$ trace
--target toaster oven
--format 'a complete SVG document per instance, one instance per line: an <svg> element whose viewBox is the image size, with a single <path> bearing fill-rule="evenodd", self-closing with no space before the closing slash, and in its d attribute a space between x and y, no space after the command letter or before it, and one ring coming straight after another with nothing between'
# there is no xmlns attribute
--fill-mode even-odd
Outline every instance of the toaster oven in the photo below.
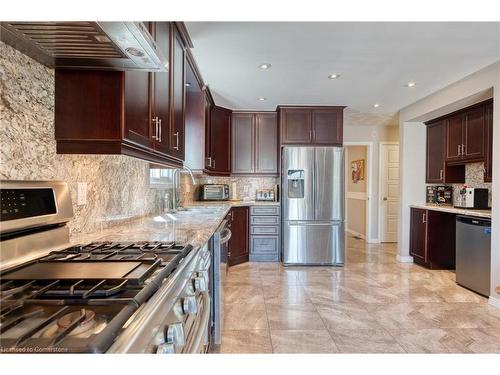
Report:
<svg viewBox="0 0 500 375"><path fill-rule="evenodd" d="M226 184L205 184L200 186L200 200L205 201L221 201L229 199L229 186Z"/></svg>

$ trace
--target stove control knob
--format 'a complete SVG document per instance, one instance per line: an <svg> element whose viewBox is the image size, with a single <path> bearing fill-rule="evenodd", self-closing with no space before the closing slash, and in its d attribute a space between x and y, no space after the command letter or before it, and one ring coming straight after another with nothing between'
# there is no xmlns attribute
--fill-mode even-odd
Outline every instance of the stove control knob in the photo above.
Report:
<svg viewBox="0 0 500 375"><path fill-rule="evenodd" d="M167 327L165 337L166 335L166 343L168 344L172 344L178 346L183 346L185 343L185 339L184 328L182 323L172 323Z"/></svg>
<svg viewBox="0 0 500 375"><path fill-rule="evenodd" d="M195 296L188 296L183 299L182 304L184 314L194 315L197 314L198 310L198 304Z"/></svg>
<svg viewBox="0 0 500 375"><path fill-rule="evenodd" d="M207 286L206 279L203 277L198 276L193 279L193 283L195 291L198 292L203 292L207 291Z"/></svg>
<svg viewBox="0 0 500 375"><path fill-rule="evenodd" d="M156 353L159 354L175 354L175 348L173 344L169 343L165 343L158 345Z"/></svg>

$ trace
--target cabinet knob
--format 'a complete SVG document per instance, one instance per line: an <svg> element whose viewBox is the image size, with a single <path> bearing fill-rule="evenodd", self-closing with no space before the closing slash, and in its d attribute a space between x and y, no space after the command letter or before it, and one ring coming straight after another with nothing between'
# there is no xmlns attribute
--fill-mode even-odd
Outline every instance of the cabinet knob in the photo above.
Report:
<svg viewBox="0 0 500 375"><path fill-rule="evenodd" d="M167 343L179 346L183 346L185 343L185 339L184 328L182 323L173 323L168 326L165 333L166 343Z"/></svg>
<svg viewBox="0 0 500 375"><path fill-rule="evenodd" d="M190 315L194 315L197 314L198 310L198 304L195 296L188 296L183 299L182 305L184 314Z"/></svg>
<svg viewBox="0 0 500 375"><path fill-rule="evenodd" d="M383 197L383 200L386 201L387 201L387 197Z"/></svg>
<svg viewBox="0 0 500 375"><path fill-rule="evenodd" d="M175 348L173 344L169 343L165 343L158 345L156 353L159 354L175 354Z"/></svg>

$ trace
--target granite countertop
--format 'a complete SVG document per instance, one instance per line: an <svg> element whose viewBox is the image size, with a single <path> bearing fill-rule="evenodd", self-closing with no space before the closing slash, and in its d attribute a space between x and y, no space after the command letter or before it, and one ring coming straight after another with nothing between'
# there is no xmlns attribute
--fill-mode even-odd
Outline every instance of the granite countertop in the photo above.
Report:
<svg viewBox="0 0 500 375"><path fill-rule="evenodd" d="M440 211L450 213L470 216L486 218L491 218L491 210L478 210L472 209L456 208L452 206L443 205L427 204L413 204L409 207L431 210Z"/></svg>
<svg viewBox="0 0 500 375"><path fill-rule="evenodd" d="M150 215L125 221L102 230L87 234L72 234L70 241L73 245L97 241L175 241L180 243L189 244L196 248L202 246L209 240L231 208L235 206L279 205L279 202L232 201L223 201L219 202L194 202L187 205L188 210L172 214L164 214Z"/></svg>

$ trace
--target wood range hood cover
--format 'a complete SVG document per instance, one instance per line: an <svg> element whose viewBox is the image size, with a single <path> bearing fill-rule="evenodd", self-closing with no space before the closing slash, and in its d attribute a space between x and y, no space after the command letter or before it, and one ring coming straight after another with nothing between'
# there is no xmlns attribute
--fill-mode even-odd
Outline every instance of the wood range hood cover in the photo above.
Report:
<svg viewBox="0 0 500 375"><path fill-rule="evenodd" d="M163 71L168 71L168 57L162 55L146 26L141 22L61 22L0 22L0 40L8 44L45 65L52 68L89 69Z"/></svg>

